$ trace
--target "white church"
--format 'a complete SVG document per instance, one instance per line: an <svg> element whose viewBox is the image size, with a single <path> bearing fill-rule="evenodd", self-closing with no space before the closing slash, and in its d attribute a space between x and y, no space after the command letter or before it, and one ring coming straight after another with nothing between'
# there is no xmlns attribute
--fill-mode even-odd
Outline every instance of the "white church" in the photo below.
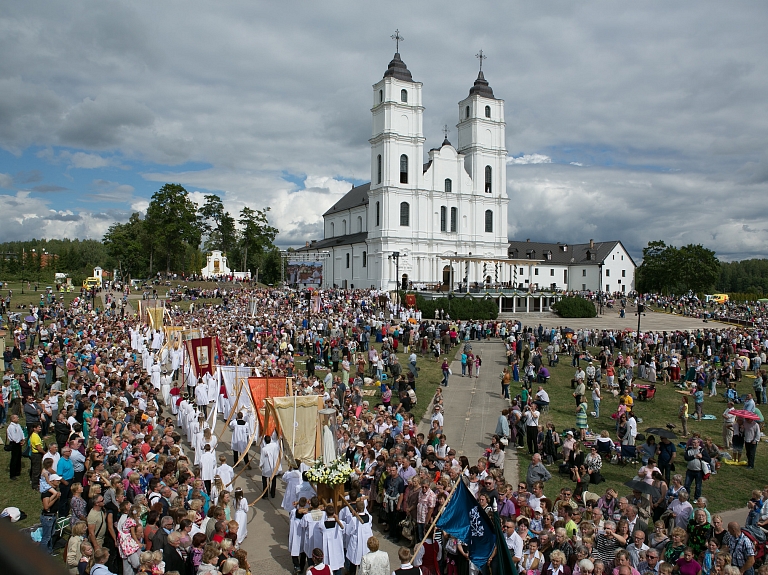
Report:
<svg viewBox="0 0 768 575"><path fill-rule="evenodd" d="M506 187L506 162L504 101L496 97L482 70L482 51L480 71L467 96L458 103L457 143L455 147L446 138L440 147L429 150L427 163L423 163L424 151L422 84L414 80L398 51L372 91L371 182L352 189L324 213L324 239L311 242L292 253L302 261L323 261L322 287L395 289L402 288L453 290L517 288L527 290L538 284L533 271L541 259L511 251L508 236L508 197ZM574 262L561 262L565 268ZM597 284L587 289L602 289Z"/></svg>

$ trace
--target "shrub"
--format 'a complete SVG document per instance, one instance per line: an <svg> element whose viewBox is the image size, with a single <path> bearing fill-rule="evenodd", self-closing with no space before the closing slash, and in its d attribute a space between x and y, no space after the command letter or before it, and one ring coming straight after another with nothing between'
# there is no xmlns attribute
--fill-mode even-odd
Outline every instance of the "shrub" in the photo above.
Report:
<svg viewBox="0 0 768 575"><path fill-rule="evenodd" d="M581 297L565 297L552 306L553 310L559 315L564 318L591 318L596 317L597 313L595 306L591 301Z"/></svg>
<svg viewBox="0 0 768 575"><path fill-rule="evenodd" d="M435 310L443 309L452 319L465 320L492 320L498 317L498 300L494 299L476 298L452 295L433 299L426 299L417 293L417 306L422 313L423 319L435 319Z"/></svg>

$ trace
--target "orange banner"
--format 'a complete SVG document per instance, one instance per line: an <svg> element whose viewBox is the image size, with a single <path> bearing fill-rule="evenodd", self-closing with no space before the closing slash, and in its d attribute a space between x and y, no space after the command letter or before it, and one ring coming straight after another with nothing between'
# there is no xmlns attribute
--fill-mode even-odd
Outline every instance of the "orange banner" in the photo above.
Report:
<svg viewBox="0 0 768 575"><path fill-rule="evenodd" d="M265 399L269 397L284 397L286 394L286 378L248 377L248 384L251 392L251 396L258 415L260 428L262 432L271 434L275 429L275 417L269 418L269 425L268 429L264 430L264 411Z"/></svg>

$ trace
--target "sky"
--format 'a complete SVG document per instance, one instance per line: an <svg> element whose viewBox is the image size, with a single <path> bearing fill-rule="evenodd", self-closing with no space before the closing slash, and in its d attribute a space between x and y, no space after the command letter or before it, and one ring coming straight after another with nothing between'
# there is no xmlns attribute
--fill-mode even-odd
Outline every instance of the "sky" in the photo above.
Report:
<svg viewBox="0 0 768 575"><path fill-rule="evenodd" d="M0 241L40 238L101 238L108 227L146 209L152 195L167 182L183 184L196 202L211 192L220 196L229 212L270 207L270 222L280 230L276 243L284 248L322 237L322 214L353 186L369 181L372 87L381 78L396 49L390 37L397 28L404 38L399 52L416 80L423 83L425 151L441 143L446 123L454 140L459 106L477 75L479 49L487 55L483 70L497 97L505 100L510 239L575 243L620 239L636 259L649 241L662 240L677 246L700 242L724 260L765 257L768 243L768 58L768 2L571 2L340 1L296 2L165 0L161 2L97 1L5 2L0 19Z"/></svg>

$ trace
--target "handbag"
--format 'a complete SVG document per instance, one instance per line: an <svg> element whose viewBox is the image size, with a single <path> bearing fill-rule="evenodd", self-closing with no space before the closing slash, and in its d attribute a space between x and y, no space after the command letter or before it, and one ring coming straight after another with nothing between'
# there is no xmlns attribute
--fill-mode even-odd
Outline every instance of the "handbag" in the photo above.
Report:
<svg viewBox="0 0 768 575"><path fill-rule="evenodd" d="M5 443L4 446L4 451L6 452L10 452L12 451L12 447L11 447L10 443Z"/></svg>

